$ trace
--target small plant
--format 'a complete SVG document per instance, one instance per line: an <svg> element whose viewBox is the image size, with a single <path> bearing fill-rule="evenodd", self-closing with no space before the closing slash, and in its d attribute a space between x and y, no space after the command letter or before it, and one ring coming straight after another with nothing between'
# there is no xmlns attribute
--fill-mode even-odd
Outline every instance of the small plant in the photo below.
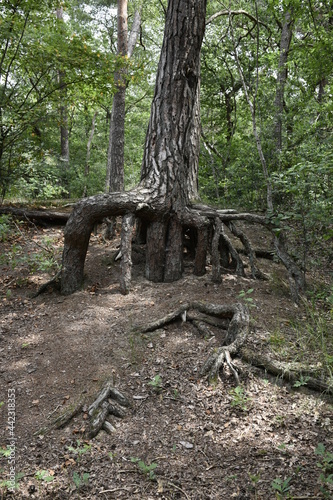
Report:
<svg viewBox="0 0 333 500"><path fill-rule="evenodd" d="M291 477L288 477L288 478L284 480L280 478L276 478L272 481L271 486L274 491L276 495L277 500L281 500L285 498L290 498L289 492L290 488L289 484L291 480Z"/></svg>
<svg viewBox="0 0 333 500"><path fill-rule="evenodd" d="M158 374L147 384L151 386L151 387L157 391L161 390L162 388L162 379L160 375Z"/></svg>
<svg viewBox="0 0 333 500"><path fill-rule="evenodd" d="M231 401L231 406L240 408L243 411L248 411L248 409L247 405L251 400L252 399L247 397L243 387L242 386L238 386L228 391L232 398Z"/></svg>
<svg viewBox="0 0 333 500"><path fill-rule="evenodd" d="M248 291L241 290L238 296L238 298L243 300L249 307L255 307L253 299L253 298L249 296L253 293L254 289L250 288L252 289L246 290Z"/></svg>
<svg viewBox="0 0 333 500"><path fill-rule="evenodd" d="M310 377L308 376L303 377L302 375L301 375L299 380L295 381L295 384L294 382L293 387L297 387L296 388L307 385L308 380L309 382Z"/></svg>
<svg viewBox="0 0 333 500"><path fill-rule="evenodd" d="M132 457L131 458L131 462L136 463L141 472L149 477L150 480L155 480L156 478L154 471L157 467L157 464L153 462L149 465L145 464L145 462L138 458Z"/></svg>
<svg viewBox="0 0 333 500"><path fill-rule="evenodd" d="M277 332L271 334L269 338L269 342L271 346L279 349L279 348L283 347L286 343L286 341L284 335L278 331L275 331Z"/></svg>
<svg viewBox="0 0 333 500"><path fill-rule="evenodd" d="M81 456L87 452L91 449L91 445L89 445L86 443L84 443L81 447L81 443L80 440L77 440L77 447L75 448L71 446L67 447L69 451L70 451L76 455L77 455L77 459L79 463Z"/></svg>
<svg viewBox="0 0 333 500"><path fill-rule="evenodd" d="M4 402L2 400L0 403L0 409L4 404Z"/></svg>
<svg viewBox="0 0 333 500"><path fill-rule="evenodd" d="M280 427L284 427L286 425L285 420L285 416L283 415L276 415L275 417L275 421L276 425Z"/></svg>
<svg viewBox="0 0 333 500"><path fill-rule="evenodd" d="M0 488L11 490L14 489L18 489L19 487L19 482L22 477L24 477L24 473L21 472L16 474L15 475L14 485L12 480L4 480L0 481Z"/></svg>
<svg viewBox="0 0 333 500"><path fill-rule="evenodd" d="M7 215L0 215L0 241L4 243L13 232L12 221L11 216Z"/></svg>
<svg viewBox="0 0 333 500"><path fill-rule="evenodd" d="M8 447L6 448L2 447L1 449L0 447L0 456L7 457L9 457L11 453L11 451Z"/></svg>
<svg viewBox="0 0 333 500"><path fill-rule="evenodd" d="M256 474L252 475L251 473L248 473L250 479L255 493L255 499L257 499L257 483L259 482L260 478L260 474Z"/></svg>
<svg viewBox="0 0 333 500"><path fill-rule="evenodd" d="M320 476L320 480L322 484L321 491L325 498L329 498L331 493L327 488L328 485L333 486L333 453L326 451L325 447L323 443L319 443L314 453L322 459L316 464L321 470Z"/></svg>
<svg viewBox="0 0 333 500"><path fill-rule="evenodd" d="M50 473L46 470L40 470L42 471L37 471L35 474L35 478L39 481L47 482L51 482L54 480L54 476L49 474Z"/></svg>
<svg viewBox="0 0 333 500"><path fill-rule="evenodd" d="M76 488L79 489L83 486L86 486L89 482L90 473L84 473L81 475L74 471L73 474L72 478Z"/></svg>

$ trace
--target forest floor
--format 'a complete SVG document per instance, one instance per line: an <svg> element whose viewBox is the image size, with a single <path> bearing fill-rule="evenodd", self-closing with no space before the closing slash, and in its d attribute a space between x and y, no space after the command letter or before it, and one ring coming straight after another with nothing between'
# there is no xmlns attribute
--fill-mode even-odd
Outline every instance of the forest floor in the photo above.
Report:
<svg viewBox="0 0 333 500"><path fill-rule="evenodd" d="M100 233L92 236L86 264L86 280L82 291L65 297L54 291L32 298L39 286L51 277L39 269L51 265L54 254L61 256L62 228L38 228L20 223L20 228L0 243L2 258L0 281L0 450L4 454L13 430L15 437L15 467L17 475L17 488L13 494L6 489L10 466L6 456L0 456L0 498L76 499L242 499L273 500L280 488L280 498L333 498L332 485L328 484L333 462L333 413L332 398L307 390L305 377L295 387L239 360L235 361L240 372L241 385L237 390L233 374L223 373L219 384L212 386L199 376L200 369L207 358L220 343L218 332L210 338L202 338L190 323L175 323L150 334L135 333L135 329L176 309L184 302L197 299L221 305L244 301L250 306L251 330L248 342L252 349L280 360L311 360L320 366L320 359L313 342L317 334L327 342L324 355L333 364L331 317L325 308L317 314L307 305L296 307L290 298L285 271L277 262L259 259L260 268L270 276L269 281L256 281L224 272L222 284L216 285L211 280L209 265L205 277L193 276L191 262L186 263L184 277L176 283L151 283L144 278L144 263L140 261L140 254L134 255L132 290L126 297L119 293L119 263L113 260L119 240L104 242ZM112 435L102 431L90 441L83 436L87 426L87 412L80 413L64 428L44 434L41 430L61 411L74 404L83 392L91 402L105 381L109 378L132 402L123 419L110 418L116 430ZM255 247L270 248L270 238L255 227L251 234ZM15 427L8 417L8 403L15 395ZM316 273L311 279L319 281L329 279Z"/></svg>

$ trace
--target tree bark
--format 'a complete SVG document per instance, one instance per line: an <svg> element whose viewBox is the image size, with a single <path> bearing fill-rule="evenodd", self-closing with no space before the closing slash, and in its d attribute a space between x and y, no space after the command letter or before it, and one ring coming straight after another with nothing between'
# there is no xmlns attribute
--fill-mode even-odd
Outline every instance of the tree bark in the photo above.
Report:
<svg viewBox="0 0 333 500"><path fill-rule="evenodd" d="M84 177L85 175L85 184L83 194L84 198L87 194L87 187L88 179L90 168L90 162L91 146L95 130L96 120L98 113L99 112L95 111L92 120L90 133L88 138L87 145L86 161L85 168Z"/></svg>
<svg viewBox="0 0 333 500"><path fill-rule="evenodd" d="M114 74L116 90L113 99L112 111L110 125L109 145L107 159L107 171L106 188L107 192L122 191L124 188L124 137L125 115L126 69L122 68ZM127 0L118 0L117 27L117 52L118 56L124 58L127 54L127 35L128 31L127 16Z"/></svg>
<svg viewBox="0 0 333 500"><path fill-rule="evenodd" d="M124 190L124 145L125 123L125 97L127 85L126 76L127 72L125 66L115 73L115 78L116 90L113 100L110 127L107 161L106 192L120 191ZM118 56L125 58L126 57L130 58L134 50L140 28L141 18L139 11L135 12L132 28L128 40L127 7L127 0L118 0L118 12L117 27L118 33L117 50Z"/></svg>
<svg viewBox="0 0 333 500"><path fill-rule="evenodd" d="M276 143L276 149L277 153L282 152L282 128L284 105L284 90L287 79L287 66L286 66L288 59L290 45L292 37L293 20L289 9L285 12L281 35L280 48L280 55L278 67L277 81L275 101L276 118L275 119L275 133L274 135Z"/></svg>
<svg viewBox="0 0 333 500"><path fill-rule="evenodd" d="M64 71L60 69L58 72L58 80L60 92L61 101L59 110L60 116L60 161L63 162L65 174L66 177L68 171L70 158L69 145L69 137L68 116L68 112L66 100L67 95L66 76ZM63 8L57 8L56 14L58 20L63 22Z"/></svg>

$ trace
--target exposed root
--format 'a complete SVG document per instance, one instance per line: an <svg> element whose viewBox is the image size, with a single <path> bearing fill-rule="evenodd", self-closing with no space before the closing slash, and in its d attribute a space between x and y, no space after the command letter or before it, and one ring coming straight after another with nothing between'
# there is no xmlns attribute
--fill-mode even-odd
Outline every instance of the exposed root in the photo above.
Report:
<svg viewBox="0 0 333 500"><path fill-rule="evenodd" d="M235 223L230 221L226 224L234 235L240 239L248 256L250 261L251 271L251 276L255 279L268 280L268 277L258 268L256 260L256 256L255 252L252 247L249 239L246 234L237 227Z"/></svg>
<svg viewBox="0 0 333 500"><path fill-rule="evenodd" d="M40 287L37 291L31 298L35 298L49 289L58 290L60 290L60 278L62 270L60 270L52 279L40 286Z"/></svg>
<svg viewBox="0 0 333 500"><path fill-rule="evenodd" d="M221 278L221 261L219 249L219 244L220 238L222 231L222 224L219 218L217 216L215 219L215 229L212 241L212 248L211 252L212 258L212 281L216 283L221 283L222 279Z"/></svg>
<svg viewBox="0 0 333 500"><path fill-rule="evenodd" d="M221 232L220 237L223 242L227 247L229 251L232 258L236 264L236 274L243 277L245 276L244 265L237 251L234 247L231 241L223 229L223 224L221 224Z"/></svg>
<svg viewBox="0 0 333 500"><path fill-rule="evenodd" d="M104 386L93 403L92 403L88 409L88 414L90 418L89 433L88 431L89 438L95 437L102 428L107 432L114 432L115 429L110 422L107 421L107 416L111 414L119 418L124 418L126 413L123 407L127 407L131 405L128 399L114 387L109 380ZM110 399L114 400L111 402L108 400Z"/></svg>
<svg viewBox="0 0 333 500"><path fill-rule="evenodd" d="M191 302L183 305L175 311L140 329L141 333L152 331L162 327L178 319L183 319L186 315L186 321L192 322L204 336L213 334L205 322L227 330L226 335L226 345L214 352L206 361L200 372L202 376L206 376L211 380L216 381L219 377L220 370L227 364L234 376L238 385L239 383L239 378L236 370L231 360L231 356L235 356L244 344L249 330L249 314L246 306L240 303L229 306L224 306L200 302Z"/></svg>
<svg viewBox="0 0 333 500"><path fill-rule="evenodd" d="M127 214L123 216L122 222L121 239L121 244L120 251L122 256L121 261L121 271L120 286L121 292L125 295L129 293L131 280L131 276L132 260L131 256L132 252L132 243L133 231L135 219L133 214Z"/></svg>
<svg viewBox="0 0 333 500"><path fill-rule="evenodd" d="M118 418L124 418L126 415L125 407L130 407L130 402L127 397L122 394L118 389L114 387L109 380L104 385L94 401L87 410L89 419L89 428L86 435L90 438L95 437L101 429L109 433L115 432L115 428L107 419L110 414ZM77 402L67 408L56 417L52 421L49 425L37 431L34 435L46 434L53 429L59 429L65 427L77 415L83 410L87 402L87 396L82 394Z"/></svg>

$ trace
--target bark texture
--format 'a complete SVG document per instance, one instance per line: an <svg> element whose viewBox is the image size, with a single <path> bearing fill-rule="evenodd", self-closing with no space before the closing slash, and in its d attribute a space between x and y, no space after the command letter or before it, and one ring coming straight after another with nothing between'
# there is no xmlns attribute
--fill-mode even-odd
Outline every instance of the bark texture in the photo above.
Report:
<svg viewBox="0 0 333 500"><path fill-rule="evenodd" d="M125 122L125 103L126 81L126 70L125 67L115 73L115 81L116 91L114 95L112 109L107 160L107 169L106 192L122 191L124 188L124 144ZM118 0L117 34L117 50L118 56L124 58L127 54L127 36L128 32L127 15L127 0Z"/></svg>
<svg viewBox="0 0 333 500"><path fill-rule="evenodd" d="M69 136L68 115L68 111L66 102L67 94L66 75L64 71L60 69L58 72L58 78L61 100L59 111L60 115L60 149L61 147L60 159L63 163L65 167L65 170L68 170L70 157L69 148ZM63 20L63 7L58 7L56 13L57 19L62 22Z"/></svg>
<svg viewBox="0 0 333 500"><path fill-rule="evenodd" d="M186 2L181 0L171 0L168 5L163 44L159 64L154 97L151 110L151 115L147 135L142 170L142 182L151 192L152 199L163 200L172 211L182 212L192 196L197 194L197 162L199 143L199 131L197 126L199 118L199 105L198 100L200 69L200 51L205 28L205 20L206 0L191 0Z"/></svg>
<svg viewBox="0 0 333 500"><path fill-rule="evenodd" d="M280 55L278 69L275 102L276 115L275 130L275 134L276 148L277 152L282 151L282 129L284 105L284 90L287 79L287 63L292 36L293 18L289 9L285 14L282 28L280 46Z"/></svg>

